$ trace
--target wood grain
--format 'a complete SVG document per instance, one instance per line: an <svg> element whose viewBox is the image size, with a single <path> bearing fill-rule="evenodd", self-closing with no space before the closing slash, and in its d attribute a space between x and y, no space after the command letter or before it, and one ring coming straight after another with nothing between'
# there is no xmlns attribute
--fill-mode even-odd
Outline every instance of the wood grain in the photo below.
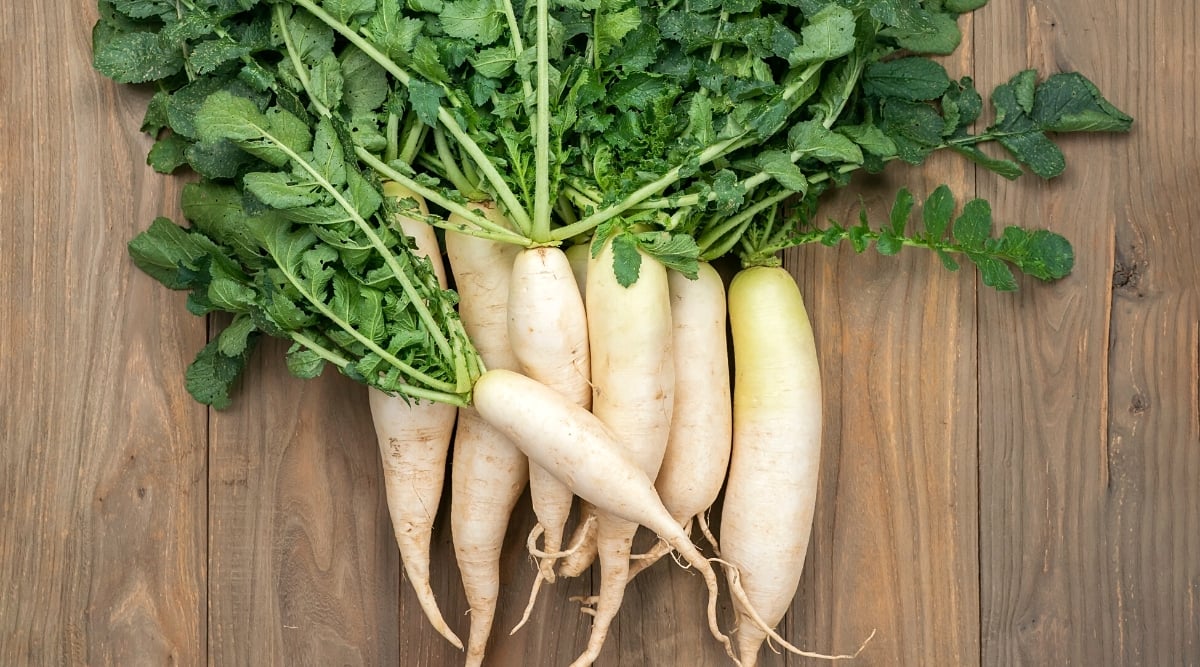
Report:
<svg viewBox="0 0 1200 667"><path fill-rule="evenodd" d="M813 316L824 372L826 436L816 527L801 588L781 631L807 650L851 651L875 628L878 633L855 665L1200 665L1200 249L1200 139L1197 128L1200 9L1184 0L1024 0L990 3L968 22L968 43L946 64L953 75L972 74L985 91L1022 68L1082 71L1137 121L1133 135L1067 138L1068 173L1048 183L1031 176L1012 183L945 157L919 172L897 166L832 198L823 213L846 220L856 214L859 195L879 218L900 184L923 196L939 183L990 199L998 222L1049 226L1073 240L1078 263L1073 277L1050 286L1023 279L1018 294L994 294L968 270L953 275L919 251L890 258L812 247L786 255ZM0 665L457 665L462 659L424 621L400 569L382 492L378 456L361 388L334 374L306 383L287 375L279 341L265 344L228 412L207 412L183 391L183 369L214 329L185 312L183 301L132 267L124 243L158 215L178 217L179 182L143 167L150 139L137 131L149 90L109 83L89 67L94 3L7 3L0 7L0 83L6 110L0 119L0 563ZM665 561L634 582L599 662L601 666L725 664L701 622L703 588L695 576ZM593 593L596 573L546 589L529 625L511 638L535 572L523 549L533 518L524 499L505 543L502 597L488 665L565 665L585 647L590 622L567 597ZM434 585L449 624L464 635L468 618L443 512L434 546ZM762 666L819 664L764 652Z"/></svg>
<svg viewBox="0 0 1200 667"><path fill-rule="evenodd" d="M0 84L5 92L5 112L0 120L0 284L5 288L0 307L0 527L0 665L120 665L185 663L205 658L205 412L185 394L181 380L190 351L203 342L204 322L185 313L182 300L136 270L125 252L125 242L157 216L177 211L178 188L141 166L150 143L136 131L147 99L143 91L123 90L97 76L90 67L90 29L96 7L49 3L6 3L0 10Z"/></svg>
<svg viewBox="0 0 1200 667"><path fill-rule="evenodd" d="M400 585L399 560L384 500L378 450L363 388L331 372L308 383L289 376L283 362L285 344L268 339L257 352L234 407L211 415L210 435L209 584L210 663L216 665L375 665L396 663L401 639L413 625L401 623L397 598Z"/></svg>
<svg viewBox="0 0 1200 667"><path fill-rule="evenodd" d="M1200 450L1197 432L1197 269L1193 258L1200 241L1189 219L1198 214L1196 115L1187 109L1196 101L1196 5L1179 2L1120 3L1059 0L992 5L977 18L980 32L1014 35L1014 42L982 45L977 59L981 83L996 84L1009 72L1026 67L1081 71L1138 120L1129 138L1074 138L1066 143L1068 173L1051 183L986 181L980 188L1009 219L1039 222L1067 235L1075 244L1078 268L1067 281L1009 296L988 295L981 299L980 330L994 332L981 347L980 382L994 398L981 402L981 554L983 656L985 664L1198 664L1200 629L1195 602L1200 579Z"/></svg>

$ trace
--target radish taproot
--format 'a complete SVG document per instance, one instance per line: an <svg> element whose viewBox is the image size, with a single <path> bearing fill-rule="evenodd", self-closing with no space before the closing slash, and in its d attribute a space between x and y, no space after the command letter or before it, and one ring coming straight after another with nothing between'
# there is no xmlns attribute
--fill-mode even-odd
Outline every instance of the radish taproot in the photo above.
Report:
<svg viewBox="0 0 1200 667"><path fill-rule="evenodd" d="M771 628L776 625L790 606L801 576L812 526L819 472L822 417L821 381L813 333L798 287L790 274L780 267L750 267L738 273L729 286L728 303L735 363L732 450L719 528L722 559L737 570L749 604ZM737 638L740 661L747 667L754 665L767 632L751 620L747 606L735 598L738 626Z"/></svg>
<svg viewBox="0 0 1200 667"><path fill-rule="evenodd" d="M655 484L664 505L681 525L689 524L713 505L724 483L729 462L731 445L732 411L728 353L726 296L723 279L710 264L701 262L695 280L673 270L669 273L672 331L676 378L673 410L666 450ZM666 544L661 542L644 558L638 559L631 567L631 577L648 567L666 552Z"/></svg>
<svg viewBox="0 0 1200 667"><path fill-rule="evenodd" d="M452 404L429 401L419 401L388 395L374 388L369 388L369 403L380 450L387 503L404 570L412 585L422 610L438 632L457 648L463 649L461 641L444 621L431 588L429 565L433 525L442 494L447 459L458 409ZM444 289L446 277L433 228L423 222L401 214L394 220L404 233L413 238L417 254L429 260ZM388 182L383 189L390 197L413 199L423 213L428 211L424 200L399 184Z"/></svg>
<svg viewBox="0 0 1200 667"><path fill-rule="evenodd" d="M562 250L552 247L537 247L520 251L514 260L508 295L508 322L510 343L524 373L560 392L570 400L586 409L591 405L590 366L587 320L582 297L567 257ZM534 597L541 582L554 582L556 555L562 547L564 530L574 497L563 484L534 462L530 467L530 494L538 524L535 528L544 535L544 550L548 555L539 562L540 578L535 584Z"/></svg>
<svg viewBox="0 0 1200 667"><path fill-rule="evenodd" d="M497 608L501 584L500 559L508 522L528 479L527 457L471 407L460 407L453 447L450 520L454 549L470 612L470 628L466 650L465 667L481 666ZM515 370L520 366L509 344L507 311L508 287L517 246L448 231L445 236L446 251L460 297L459 311L464 326L487 367ZM506 223L494 205L481 205L484 214L501 224ZM454 215L448 221L458 223Z"/></svg>
<svg viewBox="0 0 1200 667"><path fill-rule="evenodd" d="M576 495L615 517L644 526L666 541L703 577L709 593L706 614L710 631L724 646L728 655L733 656L732 643L720 629L717 618L718 585L714 570L662 504L649 478L639 465L631 460L610 429L593 414L549 387L518 373L497 369L487 371L476 382L473 395L475 407L483 418L504 433L535 463L550 472ZM513 401L511 396L522 396L522 401Z"/></svg>
<svg viewBox="0 0 1200 667"><path fill-rule="evenodd" d="M614 271L615 245L621 237L606 240L588 264L586 278L587 323L592 365L592 413L610 429L628 456L650 480L656 478L667 446L675 388L675 366L672 351L671 309L667 270L661 263L635 249L641 259L635 283L623 285ZM639 524L601 509L597 514L596 550L601 569L600 589L595 601L593 625L587 648L573 665L590 665L598 656L623 599L629 576L631 546Z"/></svg>

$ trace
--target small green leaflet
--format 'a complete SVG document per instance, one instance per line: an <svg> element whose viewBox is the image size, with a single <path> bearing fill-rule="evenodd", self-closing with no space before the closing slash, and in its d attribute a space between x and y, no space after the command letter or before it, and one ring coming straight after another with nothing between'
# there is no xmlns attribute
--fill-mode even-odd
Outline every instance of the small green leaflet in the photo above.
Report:
<svg viewBox="0 0 1200 667"><path fill-rule="evenodd" d="M955 210L955 200L948 186L942 184L928 196L924 203L922 212L926 238L933 242L942 240L949 225Z"/></svg>
<svg viewBox="0 0 1200 667"><path fill-rule="evenodd" d="M93 64L99 72L119 83L142 83L157 80L179 73L184 67L184 52L152 32L134 32L116 35L97 45L93 55Z"/></svg>
<svg viewBox="0 0 1200 667"><path fill-rule="evenodd" d="M636 237L628 232L622 232L612 238L613 260L613 270L618 283L624 287L628 287L635 283L639 277L642 260L642 256L639 251Z"/></svg>
<svg viewBox="0 0 1200 667"><path fill-rule="evenodd" d="M861 149L849 138L825 128L819 121L806 121L793 126L788 135L788 142L790 150L826 163L851 163L856 164L864 162Z"/></svg>
<svg viewBox="0 0 1200 667"><path fill-rule="evenodd" d="M855 18L850 10L835 3L829 3L826 7L811 17L807 24L801 28L801 43L787 57L790 64L796 66L832 60L850 53L855 48Z"/></svg>
<svg viewBox="0 0 1200 667"><path fill-rule="evenodd" d="M220 349L220 338L216 338L208 343L198 354L186 371L186 388L197 401L219 410L228 407L231 403L230 392L244 368L251 349L248 345L239 355L224 355Z"/></svg>
<svg viewBox="0 0 1200 667"><path fill-rule="evenodd" d="M991 235L992 222L990 205L986 200L976 199L970 201L965 205L961 214L954 223L952 230L953 237L963 247L972 250L982 248L984 243Z"/></svg>
<svg viewBox="0 0 1200 667"><path fill-rule="evenodd" d="M499 39L505 27L503 13L495 0L451 0L444 3L438 19L442 28L450 37L467 40L483 46L489 45Z"/></svg>

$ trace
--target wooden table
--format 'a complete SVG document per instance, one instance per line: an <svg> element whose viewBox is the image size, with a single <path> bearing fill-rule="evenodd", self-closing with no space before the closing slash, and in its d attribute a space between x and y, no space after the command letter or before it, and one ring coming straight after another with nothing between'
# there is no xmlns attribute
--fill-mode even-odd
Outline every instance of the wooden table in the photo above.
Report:
<svg viewBox="0 0 1200 667"><path fill-rule="evenodd" d="M877 629L857 665L1200 665L1200 223L1197 4L1188 0L996 0L965 23L968 40L946 67L988 89L1022 68L1082 71L1137 121L1133 135L1067 138L1068 172L1049 184L1030 175L1014 184L950 158L920 172L895 167L883 178L863 179L825 210L845 220L860 194L879 213L900 183L922 195L945 181L960 195L986 197L1000 221L1049 226L1075 242L1075 274L1049 287L1023 279L1018 294L995 294L971 272L947 273L931 254L912 251L893 259L814 247L787 256L813 312L825 376L827 428L815 533L804 580L781 632L810 650L847 652ZM89 52L94 2L7 2L0 11L0 87L6 104L0 130L0 665L454 665L460 657L430 630L401 576L381 490L379 465L362 389L337 376L304 383L287 376L277 343L258 354L233 408L217 413L192 402L183 389L183 369L213 329L185 312L183 300L133 268L124 243L159 214L176 217L180 180L161 177L142 165L150 139L137 131L148 92L114 85L91 70ZM700 624L700 579L665 564L635 581L599 665L717 665L725 661ZM491 655L495 665L561 665L573 658L585 641L589 622L566 598L593 590L592 576L550 589L525 630L506 637L523 604L534 571L520 549L531 519L524 505L507 549L504 595ZM444 521L436 539L436 589L450 624L464 632L468 621ZM819 664L764 654L763 665Z"/></svg>

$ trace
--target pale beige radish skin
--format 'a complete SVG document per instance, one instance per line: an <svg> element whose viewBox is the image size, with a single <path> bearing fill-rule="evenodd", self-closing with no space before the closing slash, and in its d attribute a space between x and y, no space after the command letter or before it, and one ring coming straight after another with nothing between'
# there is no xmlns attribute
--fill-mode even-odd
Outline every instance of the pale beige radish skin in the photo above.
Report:
<svg viewBox="0 0 1200 667"><path fill-rule="evenodd" d="M497 608L502 578L500 559L508 522L513 510L525 487L528 476L528 459L507 438L479 416L474 408L460 408L453 450L451 528L456 557L470 610L470 629L467 642L465 665L471 667L482 665Z"/></svg>
<svg viewBox="0 0 1200 667"><path fill-rule="evenodd" d="M706 613L710 630L733 657L729 639L720 630L716 618L717 583L714 571L659 500L649 476L630 459L611 431L594 414L566 399L558 392L521 374L503 370L489 370L477 380L473 393L474 405L483 418L506 434L531 460L552 473L582 499L592 503L601 511L644 526L669 543L704 579L709 591ZM512 396L521 396L521 401L513 401Z"/></svg>
<svg viewBox="0 0 1200 667"><path fill-rule="evenodd" d="M497 607L501 582L500 559L509 518L528 480L528 459L501 433L481 418L472 407L459 408L457 428L454 436L450 518L453 544L470 612L470 623L465 662L466 667L477 667L483 662ZM488 368L515 369L519 366L508 340L507 303L512 264L519 247L450 231L445 234L446 251L460 296L459 313L464 327ZM490 219L508 226L493 205L477 205ZM448 222L456 222L454 214Z"/></svg>
<svg viewBox="0 0 1200 667"><path fill-rule="evenodd" d="M560 561L558 575L566 577L577 577L589 568L596 558L596 511L593 505L584 501L580 503L579 520L567 548L569 554ZM586 282L587 268L590 257L590 244L584 243L571 246L565 252L582 295L584 296L586 310Z"/></svg>
<svg viewBox="0 0 1200 667"><path fill-rule="evenodd" d="M695 280L673 270L668 274L676 380L673 411L666 451L655 484L664 505L682 526L711 507L724 484L731 451L732 410L726 325L726 295L722 278L710 264L701 262ZM631 577L652 564L668 550L661 542L646 558L636 560L631 566Z"/></svg>
<svg viewBox="0 0 1200 667"><path fill-rule="evenodd" d="M733 447L720 524L721 558L737 568L748 601L768 627L776 626L790 606L800 579L810 537L817 490L821 437L821 384L813 333L801 296L793 278L780 267L751 267L740 272L730 285L728 300L735 364L733 399ZM748 617L744 604L735 598L738 626L737 638L740 660L746 666L754 665L767 632Z"/></svg>
<svg viewBox="0 0 1200 667"><path fill-rule="evenodd" d="M426 615L437 631L459 649L463 644L445 622L438 608L430 583L429 559L433 525L442 492L449 445L457 411L456 406L426 401L406 405L403 400L369 388L371 412L381 452L386 498L404 570Z"/></svg>
<svg viewBox="0 0 1200 667"><path fill-rule="evenodd" d="M586 408L591 402L589 349L587 334L587 320L581 295L565 253L558 248L540 247L520 251L514 260L508 295L508 318L510 343L524 373L560 392L571 401ZM564 530L574 498L568 489L540 466L533 464L530 468L530 495L538 526L544 535L543 551L552 554L562 549ZM553 582L555 557L546 557L540 563L541 581Z"/></svg>
<svg viewBox="0 0 1200 667"><path fill-rule="evenodd" d="M461 641L446 624L437 605L430 583L429 562L433 525L443 490L446 463L457 412L455 406L428 401L409 402L371 388L369 392L370 407L381 454L386 498L403 566L423 611L435 629L456 647L463 648ZM401 215L396 220L406 235L413 237L417 253L430 258L442 286L447 285L434 230L424 222ZM390 182L384 185L385 194L394 197L415 199L422 212L426 210L424 200L397 184Z"/></svg>
<svg viewBox="0 0 1200 667"><path fill-rule="evenodd" d="M588 264L586 290L593 390L592 412L611 430L630 458L650 480L655 478L663 459L670 429L675 383L670 300L667 273L663 264L643 253L637 280L627 288L619 283L613 269L614 249L610 240ZM638 524L601 510L597 515L596 542L601 578L587 650L574 662L575 666L590 665L597 658L620 606L629 575L630 551Z"/></svg>

